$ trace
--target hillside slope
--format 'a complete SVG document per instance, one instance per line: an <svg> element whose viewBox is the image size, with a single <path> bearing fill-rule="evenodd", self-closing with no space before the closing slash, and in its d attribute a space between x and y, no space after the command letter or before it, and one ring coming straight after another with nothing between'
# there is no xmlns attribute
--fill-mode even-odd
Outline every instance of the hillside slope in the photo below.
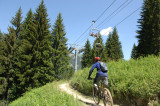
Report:
<svg viewBox="0 0 160 106"><path fill-rule="evenodd" d="M62 83L64 84L60 84L60 89L61 87L62 91L67 92L69 94L75 96L73 97L83 102L87 105L92 106L97 106L95 102L94 103L93 98L88 96L84 95L83 94L78 92L69 86L69 83ZM101 101L98 106L104 106L103 102ZM118 105L112 105L115 106L120 106Z"/></svg>
<svg viewBox="0 0 160 106"><path fill-rule="evenodd" d="M109 71L108 73L109 77L109 88L114 98L114 100L118 100L122 102L122 101L132 104L146 105L150 100L154 100L160 97L160 55L159 57L153 56L148 56L150 57L142 58L141 58L137 60L133 60L127 61L121 60L117 62L113 62L107 63L107 64ZM92 83L94 82L87 80L87 79L90 68L86 68L82 70L77 72L72 78L70 82L70 85L79 91L87 95L91 95L92 91ZM96 70L95 70L92 76L90 77L94 77L96 73Z"/></svg>
<svg viewBox="0 0 160 106"><path fill-rule="evenodd" d="M9 104L9 106L82 106L81 102L77 101L79 100L74 99L74 97L68 94L61 91L58 85L62 83L60 82L52 82L54 83L49 83L46 85L39 88L36 88L24 94L25 95L21 97Z"/></svg>

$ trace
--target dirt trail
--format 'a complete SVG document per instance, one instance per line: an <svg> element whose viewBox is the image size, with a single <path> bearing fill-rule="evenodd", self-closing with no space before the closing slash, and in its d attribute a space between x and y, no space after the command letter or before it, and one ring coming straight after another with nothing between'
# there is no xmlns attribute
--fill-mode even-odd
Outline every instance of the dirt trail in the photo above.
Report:
<svg viewBox="0 0 160 106"><path fill-rule="evenodd" d="M69 94L74 96L74 98L76 98L83 102L84 103L88 106L88 105L91 106L97 106L95 103L92 98L85 96L75 90L70 87L68 83L64 83L60 85L59 84L60 89L68 93ZM103 105L101 102L98 106L103 106ZM115 105L113 106L117 106L119 105Z"/></svg>

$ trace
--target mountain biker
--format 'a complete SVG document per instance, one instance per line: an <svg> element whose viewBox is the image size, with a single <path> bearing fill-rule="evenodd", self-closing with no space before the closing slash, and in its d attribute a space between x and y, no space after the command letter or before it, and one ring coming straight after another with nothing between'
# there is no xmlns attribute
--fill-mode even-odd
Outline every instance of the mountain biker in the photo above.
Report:
<svg viewBox="0 0 160 106"><path fill-rule="evenodd" d="M108 76L107 72L105 72L101 71L100 62L99 64L100 58L101 57L95 57L95 62L91 69L90 68L88 79L92 79L90 77L95 67L96 69L97 67L97 72L96 76L94 80L94 86L97 90L98 87L97 86L99 81L102 80L106 87L107 85L108 87ZM108 69L107 68L107 70L108 70Z"/></svg>

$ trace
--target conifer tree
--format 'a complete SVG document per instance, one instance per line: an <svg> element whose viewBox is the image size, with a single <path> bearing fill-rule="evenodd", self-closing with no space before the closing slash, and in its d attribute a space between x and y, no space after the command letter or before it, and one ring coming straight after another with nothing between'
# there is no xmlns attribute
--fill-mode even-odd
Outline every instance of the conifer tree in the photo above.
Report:
<svg viewBox="0 0 160 106"><path fill-rule="evenodd" d="M5 72L4 71L2 64L2 58L4 51L4 37L2 32L0 30L0 45L1 43L0 50L0 101L3 101L5 98L5 89L6 91L5 87L6 83L6 79L5 76L1 75Z"/></svg>
<svg viewBox="0 0 160 106"><path fill-rule="evenodd" d="M108 61L115 60L116 61L124 57L123 56L123 55L121 43L119 40L119 37L117 33L117 29L115 27L112 33L110 33L105 45L105 53L104 51L105 55L105 59L104 57L105 60L103 61Z"/></svg>
<svg viewBox="0 0 160 106"><path fill-rule="evenodd" d="M91 46L89 40L87 40L85 46L82 57L82 59L81 64L82 62L82 68L88 67L93 63L92 60L93 60L92 57L92 53Z"/></svg>
<svg viewBox="0 0 160 106"><path fill-rule="evenodd" d="M23 23L21 32L18 38L17 45L19 45L17 49L16 55L17 59L17 61L15 65L16 67L16 75L14 81L15 81L15 85L16 91L14 92L17 97L21 96L22 93L29 90L34 87L33 81L34 71L34 66L31 64L32 62L34 47L33 47L35 42L36 42L35 36L37 32L36 30L36 26L33 22L33 14L31 10L32 9L30 9Z"/></svg>
<svg viewBox="0 0 160 106"><path fill-rule="evenodd" d="M0 55L2 55L3 48L4 42L4 38L2 37L4 37L2 32L1 31L0 29L0 46L1 44L0 49ZM0 62L1 62L1 61L0 60Z"/></svg>
<svg viewBox="0 0 160 106"><path fill-rule="evenodd" d="M137 52L135 43L134 42L133 48L131 54L131 58L136 59L137 57Z"/></svg>
<svg viewBox="0 0 160 106"><path fill-rule="evenodd" d="M160 16L159 18L160 12L160 1L158 0L145 0L142 8L141 17L138 21L139 25L139 30L137 32L138 35L136 36L138 39L137 53L138 57L141 56L146 56L152 54L153 54L157 55L160 50L160 32L159 34L160 28Z"/></svg>
<svg viewBox="0 0 160 106"><path fill-rule="evenodd" d="M117 33L117 29L115 27L112 34L112 50L111 48L112 52L111 54L112 56L111 55L112 59L117 61L118 60L123 58L123 55L121 43L119 40L119 37Z"/></svg>
<svg viewBox="0 0 160 106"><path fill-rule="evenodd" d="M42 1L36 10L36 14L35 12L33 20L34 26L35 28L31 29L34 31L34 34L30 36L34 37L32 38L34 39L32 43L33 43L32 50L31 66L29 66L33 69L32 75L33 73L32 82L33 80L32 85L33 83L32 87L38 87L43 85L54 80L54 76L53 78L54 73L52 69L53 68L52 57L52 51L53 53L52 44L52 37L49 30L50 26L48 17L47 10L44 4L44 1L42 0Z"/></svg>
<svg viewBox="0 0 160 106"><path fill-rule="evenodd" d="M69 62L70 59L69 54L69 50L67 48L67 43L66 45L67 39L65 36L66 35L63 23L63 21L61 13L59 13L57 17L57 20L56 20L54 25L52 29L53 43L53 50L54 48L53 57L54 69L55 73L55 77L58 79L62 79L63 76L61 75L65 72L69 71L70 67Z"/></svg>
<svg viewBox="0 0 160 106"><path fill-rule="evenodd" d="M15 29L14 28L16 35L16 40L18 36L19 35L22 28L22 14L21 10L22 12L21 8L22 7L20 7L15 16L16 17L12 17L11 23L14 27Z"/></svg>
<svg viewBox="0 0 160 106"><path fill-rule="evenodd" d="M112 59L112 34L110 32L109 36L106 41L105 45L104 56L104 60L105 62L113 60Z"/></svg>
<svg viewBox="0 0 160 106"><path fill-rule="evenodd" d="M2 43L1 39L2 41L3 34L0 29L0 40Z"/></svg>
<svg viewBox="0 0 160 106"><path fill-rule="evenodd" d="M6 83L5 92L4 97L5 95L6 104L7 106L10 98L10 96L9 89L10 91L13 87L14 80L13 80L15 76L15 69L16 57L15 57L17 45L16 43L17 41L17 37L19 36L21 29L21 22L22 18L21 13L22 15L21 10L21 9L20 7L15 16L15 17L12 18L11 23L14 26L12 26L8 28L9 34L6 34L4 37L4 44L3 49L4 51L1 58L1 62L2 62L1 64L3 68L4 71L1 73L0 74L3 76L5 76Z"/></svg>
<svg viewBox="0 0 160 106"><path fill-rule="evenodd" d="M4 51L1 58L1 62L2 62L1 64L3 68L3 70L0 76L5 76L6 84L5 88L5 92L4 97L5 95L6 105L7 105L9 101L9 91L12 87L14 75L14 66L13 68L14 60L13 62L14 58L14 55L15 51L14 53L16 39L16 35L15 31L13 27L11 27L7 30L9 30L9 34L5 35L5 43L4 48L3 46Z"/></svg>

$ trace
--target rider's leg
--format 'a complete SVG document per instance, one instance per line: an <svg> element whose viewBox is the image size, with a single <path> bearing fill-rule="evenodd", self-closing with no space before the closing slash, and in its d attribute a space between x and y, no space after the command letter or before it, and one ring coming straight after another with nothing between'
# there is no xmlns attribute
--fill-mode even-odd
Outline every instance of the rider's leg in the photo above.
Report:
<svg viewBox="0 0 160 106"><path fill-rule="evenodd" d="M98 89L98 83L97 79L98 81L98 76L96 76L93 83L94 85L94 89L95 87L97 91Z"/></svg>
<svg viewBox="0 0 160 106"><path fill-rule="evenodd" d="M102 76L98 76L96 75L94 82L94 87L98 88L99 81L102 80L103 77Z"/></svg>
<svg viewBox="0 0 160 106"><path fill-rule="evenodd" d="M103 84L104 88L106 88L108 87L108 78L106 77L103 78L103 82L104 86ZM107 95L107 91L103 92L106 94L104 95Z"/></svg>
<svg viewBox="0 0 160 106"><path fill-rule="evenodd" d="M104 87L107 88L108 86L108 77L104 77L103 79Z"/></svg>

